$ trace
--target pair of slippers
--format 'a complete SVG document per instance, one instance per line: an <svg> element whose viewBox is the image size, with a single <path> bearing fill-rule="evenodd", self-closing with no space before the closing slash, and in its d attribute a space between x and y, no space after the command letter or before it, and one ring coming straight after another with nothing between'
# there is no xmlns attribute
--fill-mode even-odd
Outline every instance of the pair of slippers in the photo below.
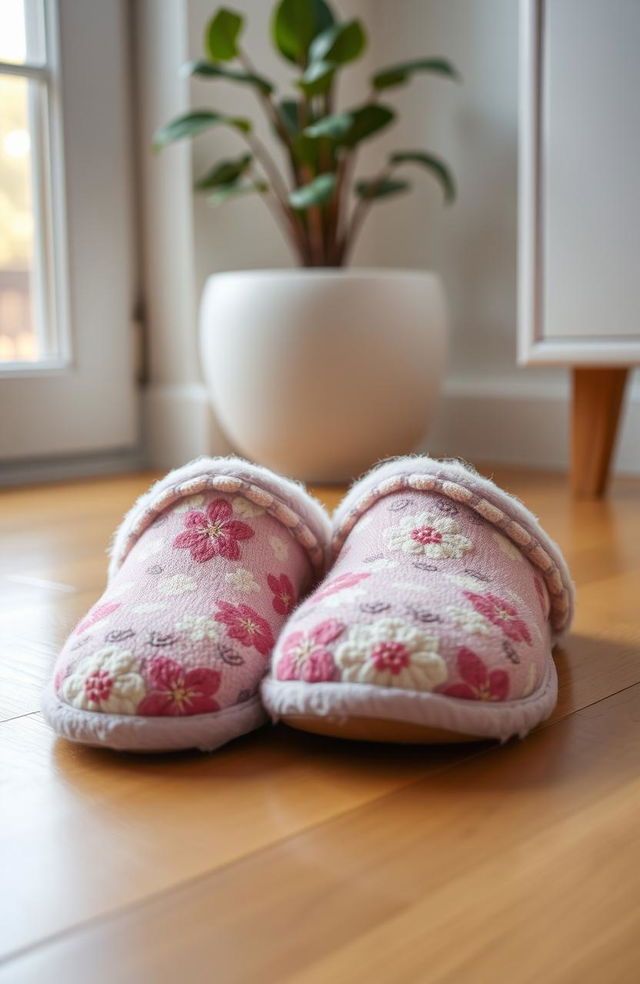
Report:
<svg viewBox="0 0 640 984"><path fill-rule="evenodd" d="M74 741L131 751L212 750L262 725L268 716L304 730L348 738L410 742L440 742L521 737L550 714L557 700L557 680L551 647L572 621L573 587L563 556L526 507L464 464L421 457L396 458L372 470L351 488L332 519L302 486L238 458L199 459L168 474L136 502L114 536L107 591L74 629L61 653L43 703L44 716L58 734Z"/></svg>

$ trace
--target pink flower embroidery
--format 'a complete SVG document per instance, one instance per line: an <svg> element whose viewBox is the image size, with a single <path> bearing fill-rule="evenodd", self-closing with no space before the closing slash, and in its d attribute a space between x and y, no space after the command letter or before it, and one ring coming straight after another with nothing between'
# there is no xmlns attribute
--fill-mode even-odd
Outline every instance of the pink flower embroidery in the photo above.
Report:
<svg viewBox="0 0 640 984"><path fill-rule="evenodd" d="M483 595L468 591L464 591L464 595L470 600L476 610L493 624L499 626L504 634L514 642L523 641L531 645L531 637L527 626L518 615L517 609L509 603L491 593Z"/></svg>
<svg viewBox="0 0 640 984"><path fill-rule="evenodd" d="M224 499L216 499L207 506L205 511L191 510L187 513L184 520L185 530L175 538L173 546L180 549L189 549L193 560L203 563L218 555L229 560L236 560L240 558L239 540L245 540L254 536L254 531L248 524L232 518L232 505Z"/></svg>
<svg viewBox="0 0 640 984"><path fill-rule="evenodd" d="M411 532L411 538L421 545L425 546L433 544L437 545L441 543L444 535L432 526L424 525L415 528Z"/></svg>
<svg viewBox="0 0 640 984"><path fill-rule="evenodd" d="M338 592L356 585L361 581L371 576L370 573L346 573L333 578L326 583L314 597L312 601L317 602Z"/></svg>
<svg viewBox="0 0 640 984"><path fill-rule="evenodd" d="M253 646L264 656L268 656L274 644L272 632L268 622L249 606L245 604L236 605L222 601L217 601L219 611L215 616L216 621L228 626L228 635L248 647Z"/></svg>
<svg viewBox="0 0 640 984"><path fill-rule="evenodd" d="M308 633L297 631L290 634L284 639L282 655L276 667L276 677L281 680L291 680L300 679L310 683L336 680L339 676L330 650L326 648L328 644L336 639L344 630L344 625L336 620L330 619L319 624Z"/></svg>
<svg viewBox="0 0 640 984"><path fill-rule="evenodd" d="M371 654L370 658L377 672L388 671L397 676L401 671L409 665L411 657L407 646L400 642L396 641L384 641L377 644Z"/></svg>
<svg viewBox="0 0 640 984"><path fill-rule="evenodd" d="M97 704L108 700L110 696L113 686L113 680L109 672L103 669L95 671L86 678L84 687L86 699Z"/></svg>
<svg viewBox="0 0 640 984"><path fill-rule="evenodd" d="M278 577L270 573L267 578L269 587L274 595L272 602L274 610L281 615L286 615L290 613L295 605L296 601L296 596L295 591L291 582L287 575L283 573Z"/></svg>
<svg viewBox="0 0 640 984"><path fill-rule="evenodd" d="M457 655L457 666L459 674L464 682L452 685L441 691L446 695L462 699L504 701L508 695L509 687L509 677L506 671L502 669L495 669L489 672L481 658L467 647L461 647Z"/></svg>
<svg viewBox="0 0 640 984"><path fill-rule="evenodd" d="M121 602L112 602L100 605L93 609L88 615L75 629L75 634L79 634L85 631L99 621L105 618L110 614L115 611L121 606Z"/></svg>
<svg viewBox="0 0 640 984"><path fill-rule="evenodd" d="M209 668L201 667L186 670L178 663L166 657L156 657L149 663L148 674L153 690L140 703L137 708L137 713L144 716L175 716L199 714L219 711L219 706L213 696L220 687L221 673Z"/></svg>

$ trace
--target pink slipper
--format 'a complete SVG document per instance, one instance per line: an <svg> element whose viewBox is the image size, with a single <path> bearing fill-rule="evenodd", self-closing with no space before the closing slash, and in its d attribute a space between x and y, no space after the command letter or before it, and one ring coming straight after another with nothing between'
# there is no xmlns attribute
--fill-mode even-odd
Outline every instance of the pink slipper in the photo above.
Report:
<svg viewBox="0 0 640 984"><path fill-rule="evenodd" d="M299 598L324 571L331 526L323 508L297 484L237 458L199 459L168 474L136 502L115 535L106 592L72 632L60 656L42 707L46 719L60 736L84 743L134 751L160 751L196 747L208 751L263 724L265 717L258 690L282 624Z"/></svg>
<svg viewBox="0 0 640 984"><path fill-rule="evenodd" d="M293 615L277 643L271 672L262 687L264 703L273 717L305 730L352 738L406 741L448 741L523 736L552 712L557 700L557 677L551 653L554 641L568 628L572 617L573 588L564 557L525 506L460 462L407 457L392 460L373 470L352 488L335 514L333 543L334 563L326 578Z"/></svg>

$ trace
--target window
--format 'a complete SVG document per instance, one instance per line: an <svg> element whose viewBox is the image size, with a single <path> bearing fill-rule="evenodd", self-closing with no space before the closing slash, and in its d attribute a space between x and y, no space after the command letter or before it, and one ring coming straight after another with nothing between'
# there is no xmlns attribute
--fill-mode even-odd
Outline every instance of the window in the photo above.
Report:
<svg viewBox="0 0 640 984"><path fill-rule="evenodd" d="M53 476L61 458L127 453L136 446L138 417L133 354L133 313L137 287L133 169L130 0L0 0L0 484L7 474L28 474L29 462L50 462Z"/></svg>
<svg viewBox="0 0 640 984"><path fill-rule="evenodd" d="M3 0L0 4L0 373L17 369L62 367L69 359L67 326L63 315L64 277L61 267L65 252L62 246L62 184L55 186L61 171L60 123L56 84L56 4L46 0Z"/></svg>

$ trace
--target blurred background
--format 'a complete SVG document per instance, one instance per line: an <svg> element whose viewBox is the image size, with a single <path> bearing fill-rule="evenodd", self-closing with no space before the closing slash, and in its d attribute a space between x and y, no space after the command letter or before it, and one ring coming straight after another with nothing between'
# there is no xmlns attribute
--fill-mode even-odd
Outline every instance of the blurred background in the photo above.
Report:
<svg viewBox="0 0 640 984"><path fill-rule="evenodd" d="M228 113L257 116L250 88L184 76L181 65L202 55L202 33L216 7L207 0L1 0L0 17L0 472L3 483L178 464L199 454L226 453L231 446L209 404L198 351L198 309L206 279L219 271L291 267L295 262L263 202L254 195L216 209L192 192L193 183L214 160L240 151L237 133L217 129L154 154L153 133L171 117L201 106L223 106ZM640 32L640 6L632 0L551 0L542 26L536 0L339 0L343 18L361 17L369 32L366 53L342 74L340 101L362 101L373 69L422 54L447 56L460 71L461 84L433 76L393 91L399 122L363 147L358 163L366 175L388 148L411 143L437 148L457 176L458 200L446 209L436 182L415 180L413 193L375 206L353 255L353 266L435 270L442 279L449 309L450 353L438 413L420 446L434 453L537 468L568 469L572 366L633 367L640 359L640 326L637 319L639 112L634 99L640 72L633 54ZM247 15L243 44L261 71L283 88L291 84L291 67L275 54L269 39L270 4L261 0L238 0L233 7ZM616 472L640 473L640 392L630 372L613 466ZM269 147L275 143L266 123L258 130ZM539 172L529 168L533 144Z"/></svg>

